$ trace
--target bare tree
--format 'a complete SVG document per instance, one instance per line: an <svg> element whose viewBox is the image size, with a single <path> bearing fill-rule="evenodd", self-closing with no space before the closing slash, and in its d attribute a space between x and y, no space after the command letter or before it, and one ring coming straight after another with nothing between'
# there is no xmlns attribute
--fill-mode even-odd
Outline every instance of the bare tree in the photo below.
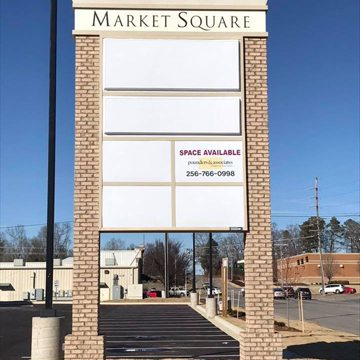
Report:
<svg viewBox="0 0 360 360"><path fill-rule="evenodd" d="M6 253L8 256L9 260L17 259L21 259L28 260L31 245L26 233L25 226L19 225L7 229L3 235L4 242L6 243Z"/></svg>
<svg viewBox="0 0 360 360"><path fill-rule="evenodd" d="M323 254L323 264L324 274L328 279L328 281L332 281L331 280L339 271L339 267L335 264L335 260L333 256L330 254Z"/></svg>
<svg viewBox="0 0 360 360"><path fill-rule="evenodd" d="M55 223L54 228L54 257L62 259L72 255L71 244L71 235L72 229L70 223ZM42 226L36 236L32 238L30 242L29 261L46 261L47 231L47 226Z"/></svg>
<svg viewBox="0 0 360 360"><path fill-rule="evenodd" d="M170 285L177 284L184 284L185 278L185 273L189 271L190 261L189 253L181 251L182 244L179 240L169 239L168 243L169 251L169 281ZM146 275L155 278L165 285L165 251L164 242L159 239L152 243L147 244L144 254L144 261L146 264Z"/></svg>
<svg viewBox="0 0 360 360"><path fill-rule="evenodd" d="M102 249L105 250L121 250L125 249L125 242L119 238L112 238L109 240L104 244Z"/></svg>

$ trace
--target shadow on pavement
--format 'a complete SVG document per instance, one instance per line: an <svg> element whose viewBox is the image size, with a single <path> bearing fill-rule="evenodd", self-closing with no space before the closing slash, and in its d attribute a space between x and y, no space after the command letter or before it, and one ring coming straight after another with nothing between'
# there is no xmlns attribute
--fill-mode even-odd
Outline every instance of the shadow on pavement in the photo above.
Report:
<svg viewBox="0 0 360 360"><path fill-rule="evenodd" d="M360 348L360 341L350 341L346 342L334 342L330 343L324 342L318 342L307 344L288 346L287 350L289 350L303 357L308 358L314 359L335 360L359 360ZM286 359L290 359L293 357L284 357Z"/></svg>

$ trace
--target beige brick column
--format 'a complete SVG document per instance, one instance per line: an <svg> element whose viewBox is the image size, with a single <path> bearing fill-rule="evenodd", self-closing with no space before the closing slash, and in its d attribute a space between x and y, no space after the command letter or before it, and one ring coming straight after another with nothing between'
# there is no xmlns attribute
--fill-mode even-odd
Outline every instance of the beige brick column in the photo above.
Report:
<svg viewBox="0 0 360 360"><path fill-rule="evenodd" d="M72 333L65 338L65 359L104 359L104 337L98 335L99 293L99 218L100 214L99 203L99 178L100 174L99 151L100 146L99 131L100 122L99 115L100 77L100 42L99 37L83 36L76 36L75 41L75 154L74 195L74 258L73 281Z"/></svg>
<svg viewBox="0 0 360 360"><path fill-rule="evenodd" d="M246 331L240 334L240 360L277 360L282 359L282 343L280 335L274 332L273 280L271 232L270 207L268 133L267 77L266 39L260 38L245 38L244 42L245 62L245 87L248 171L248 184L249 232L246 237L245 256L245 281Z"/></svg>

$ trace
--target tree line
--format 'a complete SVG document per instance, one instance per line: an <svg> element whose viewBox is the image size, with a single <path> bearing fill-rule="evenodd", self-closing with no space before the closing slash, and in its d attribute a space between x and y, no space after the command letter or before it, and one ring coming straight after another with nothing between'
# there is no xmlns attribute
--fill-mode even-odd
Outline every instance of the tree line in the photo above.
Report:
<svg viewBox="0 0 360 360"><path fill-rule="evenodd" d="M360 253L360 223L352 219L346 220L343 225L338 221L336 217L332 217L327 223L321 216L319 219L319 226L322 252L327 253L343 252ZM289 225L284 229L278 229L277 224L272 222L272 240L274 244L279 243L283 243L287 245L283 251L288 256L292 256L304 253L318 252L318 237L317 218L314 216L309 218L300 225ZM278 259L280 255L280 250L275 246L274 251Z"/></svg>
<svg viewBox="0 0 360 360"><path fill-rule="evenodd" d="M36 262L42 262L46 261L46 250L47 230L47 226L42 226L36 235L32 237L28 237L25 227L21 225L8 228L4 231L0 233L0 261L12 261L15 259L24 259L25 261ZM71 239L72 229L70 223L55 223L54 230L54 258L58 258L63 259L72 255L72 243Z"/></svg>

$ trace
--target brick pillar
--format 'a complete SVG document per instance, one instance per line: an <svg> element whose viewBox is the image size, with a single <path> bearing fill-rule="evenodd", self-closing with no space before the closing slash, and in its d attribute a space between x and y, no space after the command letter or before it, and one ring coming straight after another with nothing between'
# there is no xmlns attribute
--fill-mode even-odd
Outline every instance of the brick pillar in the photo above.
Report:
<svg viewBox="0 0 360 360"><path fill-rule="evenodd" d="M268 127L267 80L266 38L245 38L244 42L245 52L245 87L247 142L248 176L249 232L246 237L245 256L245 281L246 331L240 334L240 360L277 360L282 359L282 345L281 336L274 331L273 280L271 232L269 174Z"/></svg>
<svg viewBox="0 0 360 360"><path fill-rule="evenodd" d="M76 36L75 41L75 148L74 201L74 254L73 283L72 332L65 339L65 359L104 359L104 337L98 335L99 296L99 218L100 214L99 203L99 182L100 170L99 155L100 141L99 136L100 54L100 41L98 37L84 36Z"/></svg>

